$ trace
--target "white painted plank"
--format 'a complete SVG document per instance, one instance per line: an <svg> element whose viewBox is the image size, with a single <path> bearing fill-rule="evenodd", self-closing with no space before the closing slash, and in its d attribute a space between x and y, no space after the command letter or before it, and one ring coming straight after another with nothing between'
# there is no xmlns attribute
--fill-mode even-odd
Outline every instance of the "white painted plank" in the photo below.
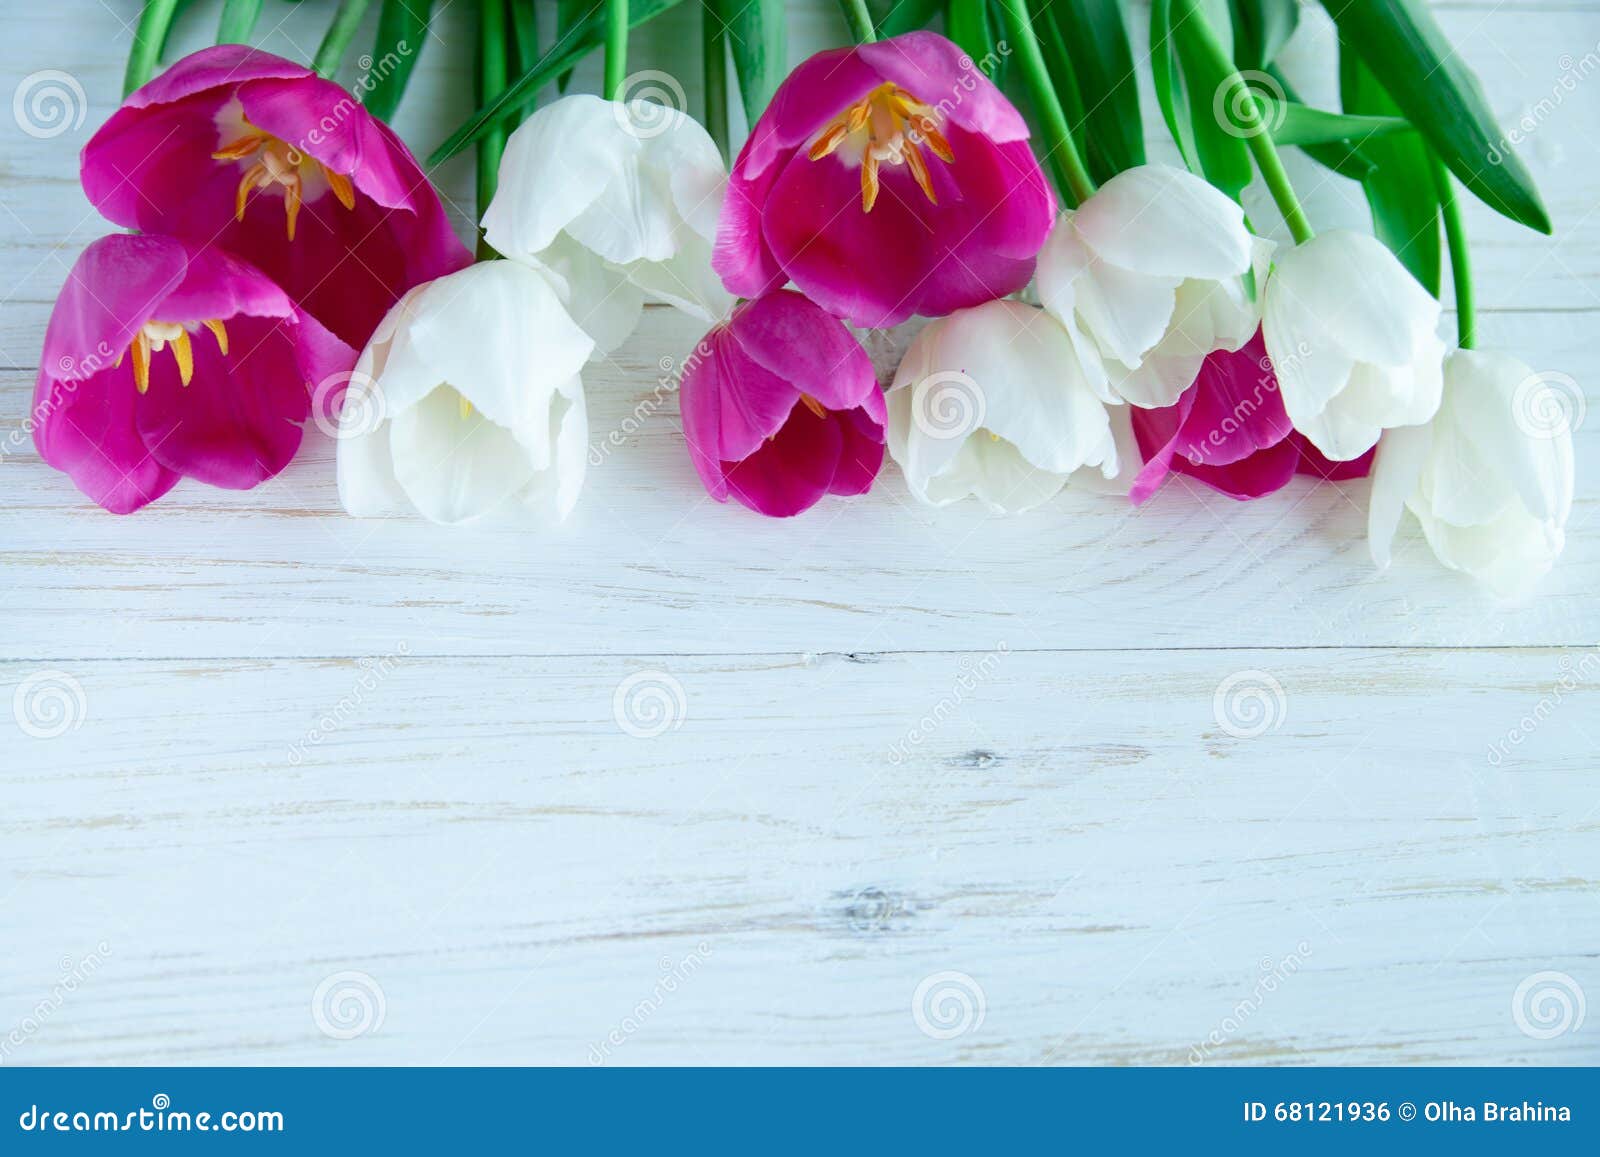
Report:
<svg viewBox="0 0 1600 1157"><path fill-rule="evenodd" d="M102 961L10 1056L16 1062L549 1062L579 1064L687 957L693 971L602 1058L616 1062L1185 1062L1214 1029L1224 1040L1201 1057L1220 1062L1595 1063L1600 1057L1589 1029L1536 1040L1517 1029L1511 999L1525 977L1554 969L1597 992L1595 897L1600 871L1593 733L1600 659L1595 650L1441 653L1283 652L1033 655L998 649L985 654L501 661L420 659L401 637L368 662L68 663L60 667L82 689L74 727L54 739L10 738L3 782L0 1032L31 1014L67 961ZM372 977L386 1001L383 1027L352 1041L329 1039L312 1020L312 994L327 976L352 969ZM983 992L984 1022L949 1040L922 1033L911 998L925 977L953 970ZM618 685L640 674L665 697L673 726L648 739L624 734L613 713ZM1218 684L1254 669L1267 715L1216 714ZM1535 712L1541 719L1496 767L1487 752ZM6 664L0 686L21 685L37 668ZM1287 978L1262 990L1264 959Z"/></svg>

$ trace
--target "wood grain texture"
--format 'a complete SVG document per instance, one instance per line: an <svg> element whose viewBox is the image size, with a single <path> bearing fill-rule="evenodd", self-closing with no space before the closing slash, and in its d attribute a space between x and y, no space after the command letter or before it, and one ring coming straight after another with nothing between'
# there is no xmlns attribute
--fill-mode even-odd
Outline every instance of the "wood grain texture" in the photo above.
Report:
<svg viewBox="0 0 1600 1157"><path fill-rule="evenodd" d="M130 29L96 0L65 0L12 13L0 51L0 96L55 68L82 85L84 123L44 138L0 125L0 695L12 699L0 778L0 1063L1600 1063L1600 1021L1548 1037L1523 1030L1553 972L1600 1000L1600 783L1596 779L1600 558L1592 422L1577 431L1578 489L1566 557L1531 599L1502 607L1438 565L1408 526L1391 573L1374 572L1364 542L1366 486L1305 487L1244 506L1175 482L1147 508L1077 490L1020 519L915 506L892 465L873 494L778 524L705 500L684 452L670 377L698 327L654 308L631 343L586 377L596 461L576 516L561 528L502 523L450 531L409 520L352 521L338 510L331 443L317 431L285 475L247 495L185 485L136 518L107 517L37 459L23 426L48 307L78 249L105 230L76 187L76 150L114 105ZM1558 225L1555 239L1534 237L1471 205L1483 343L1574 378L1595 403L1600 272L1600 63L1564 88L1600 39L1600 4L1568 0L1453 0L1435 9L1507 126L1534 117L1523 152ZM398 129L423 152L466 112L472 13L453 4L423 52ZM674 72L697 110L699 69L681 64L698 22L688 4L634 42L633 66ZM264 43L305 59L329 6L268 4ZM1290 62L1308 94L1329 84L1326 19L1309 7ZM793 50L844 38L832 0L791 3ZM1299 167L1318 222L1359 221L1353 188ZM462 232L473 217L467 163L438 174ZM202 44L216 12L195 4L179 29L180 48ZM905 334L872 336L885 364Z"/></svg>

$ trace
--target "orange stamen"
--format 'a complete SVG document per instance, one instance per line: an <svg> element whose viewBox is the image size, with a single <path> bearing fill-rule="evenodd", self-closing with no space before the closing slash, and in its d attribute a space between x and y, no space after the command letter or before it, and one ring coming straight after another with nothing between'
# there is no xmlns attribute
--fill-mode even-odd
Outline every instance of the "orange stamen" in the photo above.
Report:
<svg viewBox="0 0 1600 1157"><path fill-rule="evenodd" d="M863 212L871 212L881 191L880 165L904 166L930 203L938 203L929 167L922 152L924 146L944 163L953 163L953 151L936 126L935 110L893 83L884 83L844 110L824 127L808 149L808 156L813 162L837 153L845 163L860 163Z"/></svg>

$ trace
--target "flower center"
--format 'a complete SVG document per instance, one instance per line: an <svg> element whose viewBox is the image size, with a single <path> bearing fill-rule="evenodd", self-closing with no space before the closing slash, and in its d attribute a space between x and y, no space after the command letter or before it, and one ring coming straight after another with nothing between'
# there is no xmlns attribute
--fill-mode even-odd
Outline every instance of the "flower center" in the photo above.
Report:
<svg viewBox="0 0 1600 1157"><path fill-rule="evenodd" d="M236 220L243 221L250 193L255 190L281 190L285 202L287 239L292 242L295 237L296 221L304 198L305 180L308 175L319 174L344 208L353 210L355 202L353 185L349 177L336 172L278 138L247 125L247 132L212 154L213 159L226 162L251 162L240 179L236 195Z"/></svg>
<svg viewBox="0 0 1600 1157"><path fill-rule="evenodd" d="M193 378L193 353L189 330L183 324L152 319L146 321L134 337L129 347L132 354L136 389L141 396L148 391L152 355L160 353L170 346L179 370L181 385L186 388ZM211 331L223 356L227 356L229 351L228 337L223 321L210 318L199 323ZM115 364L120 367L123 355L119 355Z"/></svg>
<svg viewBox="0 0 1600 1157"><path fill-rule="evenodd" d="M905 166L931 204L938 204L922 149L925 145L939 160L950 164L954 157L949 145L938 129L933 108L916 100L909 92L890 82L877 87L856 103L849 106L823 129L808 152L814 162L841 150L841 159L861 164L862 211L871 213L880 191L880 165Z"/></svg>

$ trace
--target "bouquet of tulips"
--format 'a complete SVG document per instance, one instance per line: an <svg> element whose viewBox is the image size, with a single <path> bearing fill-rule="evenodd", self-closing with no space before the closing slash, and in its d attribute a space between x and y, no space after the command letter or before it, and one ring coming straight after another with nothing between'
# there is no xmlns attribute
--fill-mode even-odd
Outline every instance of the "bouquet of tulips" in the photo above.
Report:
<svg viewBox="0 0 1600 1157"><path fill-rule="evenodd" d="M1547 571L1562 548L1573 488L1572 442L1558 386L1510 356L1477 350L1462 191L1527 227L1550 231L1532 179L1499 139L1478 88L1419 0L1323 0L1339 31L1340 110L1302 104L1275 61L1300 16L1297 0L1153 0L1149 56L1159 111L1184 167L1146 162L1134 56L1119 0L842 0L854 44L815 54L786 74L782 6L777 0L702 0L705 123L630 91L627 35L678 0L559 0L542 30L533 0L479 0L478 110L429 159L478 148L478 261L452 233L427 174L385 122L398 105L430 18L427 2L383 0L373 57L395 65L353 94L332 81L367 3L344 0L310 68L246 47L263 0L225 0L219 43L151 76L177 0L149 0L129 63L127 99L83 150L82 184L99 212L129 231L93 243L74 266L49 325L35 400L38 450L108 511L136 511L188 476L220 487L252 488L289 463L309 416L334 423L340 501L355 516L406 511L449 524L519 503L563 516L578 502L589 454L584 369L629 339L645 302L668 303L709 325L678 382L684 442L709 495L775 517L870 490L889 452L915 498L938 506L973 497L995 513L1028 510L1075 481L1146 503L1173 474L1245 501L1280 490L1298 473L1331 484L1371 474L1370 547L1381 566L1407 509L1442 562L1513 594ZM1314 231L1281 161L1292 147L1366 190L1374 232ZM859 333L923 318L890 382L880 383ZM1246 216L1239 197L1259 176L1283 222L1276 245ZM603 95L566 91L573 66L603 50ZM727 169L732 81L751 130ZM1457 314L1453 346L1439 334L1446 252Z"/></svg>

